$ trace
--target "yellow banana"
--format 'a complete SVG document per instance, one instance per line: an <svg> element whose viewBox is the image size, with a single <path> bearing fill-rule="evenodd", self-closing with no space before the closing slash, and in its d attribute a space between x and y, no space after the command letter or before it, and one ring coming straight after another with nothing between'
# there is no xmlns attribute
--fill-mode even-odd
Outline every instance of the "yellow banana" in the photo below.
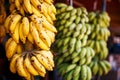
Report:
<svg viewBox="0 0 120 80"><path fill-rule="evenodd" d="M50 4L51 11L55 14L56 14L56 9L54 5L52 4Z"/></svg>
<svg viewBox="0 0 120 80"><path fill-rule="evenodd" d="M9 24L10 28L9 26L10 30L10 33L13 33L17 23L21 20L21 15L17 14L15 14L12 18L10 22L10 26Z"/></svg>
<svg viewBox="0 0 120 80"><path fill-rule="evenodd" d="M32 14L32 10L30 0L23 0L23 2L27 10L30 14Z"/></svg>
<svg viewBox="0 0 120 80"><path fill-rule="evenodd" d="M24 45L26 41L26 36L23 35L23 27L24 27L22 23L20 23L19 31L19 35L20 39L21 40Z"/></svg>
<svg viewBox="0 0 120 80"><path fill-rule="evenodd" d="M50 51L40 50L42 51L35 51L35 53L41 54L43 56L47 58L50 63L51 66L54 67L53 55L52 54Z"/></svg>
<svg viewBox="0 0 120 80"><path fill-rule="evenodd" d="M35 75L33 76L39 75L36 69L35 69L31 63L29 55L29 53L27 53L25 58L24 61L24 65L26 68L28 72L29 70L30 74Z"/></svg>
<svg viewBox="0 0 120 80"><path fill-rule="evenodd" d="M27 38L33 45L34 41L34 40L31 33L30 31L27 37Z"/></svg>
<svg viewBox="0 0 120 80"><path fill-rule="evenodd" d="M19 10L20 10L21 5L19 1L21 0L13 0L15 1L15 5L18 11Z"/></svg>
<svg viewBox="0 0 120 80"><path fill-rule="evenodd" d="M40 76L45 77L46 71L42 64L39 62L35 56L32 56L31 58L31 62L32 64L38 72Z"/></svg>
<svg viewBox="0 0 120 80"><path fill-rule="evenodd" d="M22 30L23 30L23 34L26 38L28 36L29 32L29 19L27 17L23 17L22 21L23 25Z"/></svg>
<svg viewBox="0 0 120 80"><path fill-rule="evenodd" d="M49 5L50 4L53 2L51 0L45 0L45 3L46 1Z"/></svg>
<svg viewBox="0 0 120 80"><path fill-rule="evenodd" d="M30 75L27 71L23 63L24 59L24 55L21 55L17 60L16 66L17 72L20 76L27 78L25 79L30 79Z"/></svg>
<svg viewBox="0 0 120 80"><path fill-rule="evenodd" d="M20 56L22 54L15 54L10 61L10 70L12 73L16 73L16 64L17 60Z"/></svg>
<svg viewBox="0 0 120 80"><path fill-rule="evenodd" d="M12 33L12 38L17 42L15 43L19 43L19 31L20 23L18 22L16 26L13 34Z"/></svg>
<svg viewBox="0 0 120 80"><path fill-rule="evenodd" d="M42 23L45 28L56 33L57 33L57 29L54 27L56 26L54 26L48 22L48 21L44 19Z"/></svg>
<svg viewBox="0 0 120 80"><path fill-rule="evenodd" d="M23 6L20 6L20 10L19 10L21 15L24 16L25 16L25 12Z"/></svg>
<svg viewBox="0 0 120 80"><path fill-rule="evenodd" d="M5 49L6 51L8 47L13 39L11 38L10 38L6 41L5 45Z"/></svg>
<svg viewBox="0 0 120 80"><path fill-rule="evenodd" d="M47 36L48 34L50 41L51 39L51 43L53 43L55 40L55 33L49 30L46 30Z"/></svg>
<svg viewBox="0 0 120 80"><path fill-rule="evenodd" d="M9 33L9 26L11 19L13 16L14 15L9 15L6 19L4 23L4 28L5 26L6 33Z"/></svg>
<svg viewBox="0 0 120 80"><path fill-rule="evenodd" d="M17 46L17 44L12 38L12 41L11 41L6 49L6 55L8 59L13 58L11 57L15 54Z"/></svg>
<svg viewBox="0 0 120 80"><path fill-rule="evenodd" d="M46 29L39 31L39 34L41 35L39 35L43 42L46 43L46 44L49 48L51 46L51 42L45 30Z"/></svg>
<svg viewBox="0 0 120 80"><path fill-rule="evenodd" d="M32 5L31 4L32 12L39 17L41 17L41 14L39 10Z"/></svg>
<svg viewBox="0 0 120 80"><path fill-rule="evenodd" d="M39 0L30 0L31 4L36 8L40 10L41 10L41 2L40 4Z"/></svg>
<svg viewBox="0 0 120 80"><path fill-rule="evenodd" d="M32 23L34 22L30 22L30 29L32 36L35 41L36 45L42 49L49 50L49 47L40 39L39 34L34 24Z"/></svg>
<svg viewBox="0 0 120 80"><path fill-rule="evenodd" d="M21 44L18 44L16 49L16 53L22 53L23 52L23 48Z"/></svg>
<svg viewBox="0 0 120 80"><path fill-rule="evenodd" d="M35 54L35 55L38 60L47 70L52 71L53 69L51 65L49 63L48 59L45 58L47 57L45 57L40 54Z"/></svg>

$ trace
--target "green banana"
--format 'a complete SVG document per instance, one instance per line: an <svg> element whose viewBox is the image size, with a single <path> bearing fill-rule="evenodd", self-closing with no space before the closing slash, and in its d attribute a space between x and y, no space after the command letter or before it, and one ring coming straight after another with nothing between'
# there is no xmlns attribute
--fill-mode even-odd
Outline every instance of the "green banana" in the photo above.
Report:
<svg viewBox="0 0 120 80"><path fill-rule="evenodd" d="M87 67L88 66L85 65L81 66L80 76L80 80L86 80L87 78Z"/></svg>
<svg viewBox="0 0 120 80"><path fill-rule="evenodd" d="M74 8L74 9L71 10L71 14L69 15L73 16L76 15L77 11L78 10Z"/></svg>
<svg viewBox="0 0 120 80"><path fill-rule="evenodd" d="M66 72L65 70L66 73L72 70L76 67L76 64L69 64L67 67Z"/></svg>
<svg viewBox="0 0 120 80"><path fill-rule="evenodd" d="M79 53L81 50L81 40L77 40L75 44L75 51Z"/></svg>
<svg viewBox="0 0 120 80"><path fill-rule="evenodd" d="M73 59L72 60L72 64L77 63L80 59L80 57L78 56Z"/></svg>
<svg viewBox="0 0 120 80"><path fill-rule="evenodd" d="M87 79L85 80L91 80L92 76L92 74L91 70L87 65Z"/></svg>

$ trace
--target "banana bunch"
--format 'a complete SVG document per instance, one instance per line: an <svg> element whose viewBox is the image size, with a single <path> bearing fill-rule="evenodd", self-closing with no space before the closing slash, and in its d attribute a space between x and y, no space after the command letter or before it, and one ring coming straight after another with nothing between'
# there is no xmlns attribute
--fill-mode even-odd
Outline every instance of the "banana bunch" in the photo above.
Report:
<svg viewBox="0 0 120 80"><path fill-rule="evenodd" d="M110 23L110 18L107 12L91 12L88 14L89 20L90 25L91 23L92 32L89 37L90 37L90 39L104 40L107 41L109 36L110 36L110 32L108 28L106 27L109 27Z"/></svg>
<svg viewBox="0 0 120 80"><path fill-rule="evenodd" d="M55 36L57 32L57 30L54 25L54 21L56 20L55 14L56 16L56 9L54 5L53 4L53 0L9 0L10 5L9 8L10 13L5 20L4 25L5 31L10 37L6 42L5 44L6 56L10 62L10 71L14 73L18 73L19 76L23 77L27 80L33 80L34 76L39 75L45 78L46 70L51 71L52 71L54 66L53 55L50 50L50 48L52 44L55 40Z"/></svg>
<svg viewBox="0 0 120 80"><path fill-rule="evenodd" d="M77 64L81 66L86 64L87 65L90 63L95 54L94 50L90 47L82 47L80 52L73 51L75 52L71 53L70 53L67 51L63 53L59 54L58 55L55 59L56 59L56 65L58 66L63 63L68 63L68 62L72 64ZM64 46L63 45L63 47L64 47Z"/></svg>
<svg viewBox="0 0 120 80"><path fill-rule="evenodd" d="M91 71L89 67L86 65L90 64L91 61L95 54L94 50L90 47L86 45L87 43L88 36L91 32L91 27L89 23L88 25L89 20L87 16L88 14L87 9L83 7L79 8L75 8L71 6L69 6L63 3L58 3L56 4L55 5L57 10L56 19L56 20L55 24L58 32L56 36L56 39L53 45L53 49L57 54L57 56L55 58L56 66L58 71L58 75L61 76L62 76L63 80L90 80L92 77Z"/></svg>
<svg viewBox="0 0 120 80"><path fill-rule="evenodd" d="M88 15L90 23L93 23L95 25L99 24L100 27L104 27L105 28L109 27L110 23L110 18L107 12L101 12L97 11L99 12L90 12Z"/></svg>
<svg viewBox="0 0 120 80"><path fill-rule="evenodd" d="M111 67L110 63L108 63L105 59L107 58L108 54L107 41L110 35L110 32L108 28L110 24L110 18L108 14L106 13L108 12L90 12L88 15L89 19L89 23L91 26L91 32L88 38L87 46L91 47L95 51L95 55L92 60L92 61L89 66L90 66L91 70L94 76L95 75L100 75L100 76L104 74L106 74L110 71Z"/></svg>
<svg viewBox="0 0 120 80"><path fill-rule="evenodd" d="M97 74L101 76L104 74L104 75L108 73L111 69L112 68L110 63L108 61L104 60L99 60L101 61L92 61L89 65L90 69L91 68L93 75L96 75Z"/></svg>
<svg viewBox="0 0 120 80"><path fill-rule="evenodd" d="M45 77L46 71L46 70L51 71L53 70L54 65L53 56L51 52L46 50L35 50L30 52L28 51L27 51L20 53L15 54L10 61L10 71L13 73L17 73L22 77L23 77L27 80L31 80L32 77L35 76L39 75L43 77Z"/></svg>
<svg viewBox="0 0 120 80"><path fill-rule="evenodd" d="M44 17L44 19L40 17L39 17L34 14L28 17L24 16L22 16L16 12L15 12L11 14L6 18L4 25L7 33L9 33L11 37L15 40L16 43L19 43L20 41L24 44L26 43L26 39L27 39L32 43L34 44L35 43L38 47L42 49L49 50L50 47L53 42L54 42L55 34L57 31L55 27L53 26L55 25L50 24Z"/></svg>
<svg viewBox="0 0 120 80"><path fill-rule="evenodd" d="M53 56L52 52L48 50L44 50L36 49L35 46L36 45L34 45L30 42L28 41L24 44L20 43L18 44L12 39L14 38L9 38L7 42L6 43L5 47L6 51L6 55L10 62L10 71L15 74L16 73L18 73L19 76L23 77L27 80L32 80L31 78L34 76L39 75L43 77L45 77L46 71L49 70L47 71L52 71L54 66Z"/></svg>
<svg viewBox="0 0 120 80"><path fill-rule="evenodd" d="M53 24L53 21L56 20L55 13L56 15L56 9L53 4L54 1L52 0L9 0L10 6L9 11L10 9L10 13L11 12L16 9L17 10L18 10L20 14L24 16L27 15L35 14L40 17L41 16L40 13L44 15L47 20L52 24Z"/></svg>
<svg viewBox="0 0 120 80"><path fill-rule="evenodd" d="M5 3L4 5L5 1L4 0L0 0L0 24L3 24L5 19L6 19L6 18L7 13L6 15Z"/></svg>
<svg viewBox="0 0 120 80"><path fill-rule="evenodd" d="M92 73L90 67L89 67L86 65L82 65L82 66L74 64L64 63L63 63L57 67L58 71L58 75L62 75L63 79L62 77L62 80L90 80L92 77Z"/></svg>

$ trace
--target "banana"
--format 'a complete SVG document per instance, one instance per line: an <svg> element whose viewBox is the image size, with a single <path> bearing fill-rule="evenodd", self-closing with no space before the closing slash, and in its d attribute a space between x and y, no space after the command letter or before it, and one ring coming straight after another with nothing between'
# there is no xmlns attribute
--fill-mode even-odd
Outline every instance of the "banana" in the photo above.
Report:
<svg viewBox="0 0 120 80"><path fill-rule="evenodd" d="M23 4L24 4L27 10L27 13L28 11L31 15L32 14L32 10L30 0L23 0Z"/></svg>
<svg viewBox="0 0 120 80"><path fill-rule="evenodd" d="M40 4L39 0L30 0L31 3L35 8L40 9L41 9L41 2Z"/></svg>
<svg viewBox="0 0 120 80"><path fill-rule="evenodd" d="M71 55L71 59L73 59L79 55L79 53L77 52L73 52Z"/></svg>
<svg viewBox="0 0 120 80"><path fill-rule="evenodd" d="M16 10L20 10L21 4L20 5L20 0L14 0L16 8L18 9Z"/></svg>
<svg viewBox="0 0 120 80"><path fill-rule="evenodd" d="M32 64L38 72L40 76L45 77L46 71L42 64L39 62L35 56L32 56L31 59L30 59Z"/></svg>
<svg viewBox="0 0 120 80"><path fill-rule="evenodd" d="M90 67L87 66L87 79L85 80L91 80L92 76L92 73Z"/></svg>
<svg viewBox="0 0 120 80"><path fill-rule="evenodd" d="M100 61L99 63L102 68L104 72L102 73L107 74L109 70L106 65L105 65L103 61Z"/></svg>
<svg viewBox="0 0 120 80"><path fill-rule="evenodd" d="M34 22L30 22L30 29L32 36L35 41L35 42L39 48L40 47L42 49L49 50L49 47L40 39L39 34L34 24L32 23Z"/></svg>
<svg viewBox="0 0 120 80"><path fill-rule="evenodd" d="M21 44L17 44L16 53L18 53L18 54L23 52L23 48Z"/></svg>
<svg viewBox="0 0 120 80"><path fill-rule="evenodd" d="M42 23L44 25L42 26L49 30L54 32L57 33L57 31L55 27L56 26L54 26L44 19Z"/></svg>
<svg viewBox="0 0 120 80"><path fill-rule="evenodd" d="M63 3L56 3L55 6L57 8L67 7L67 5Z"/></svg>
<svg viewBox="0 0 120 80"><path fill-rule="evenodd" d="M53 31L46 30L46 32L48 36L51 41L52 44L55 40L55 33L51 32Z"/></svg>
<svg viewBox="0 0 120 80"><path fill-rule="evenodd" d="M65 72L67 73L68 72L74 69L77 65L75 64L69 64L67 67Z"/></svg>
<svg viewBox="0 0 120 80"><path fill-rule="evenodd" d="M93 64L92 69L93 75L96 75L99 69L99 66L97 62L94 62L94 66Z"/></svg>
<svg viewBox="0 0 120 80"><path fill-rule="evenodd" d="M95 41L96 51L96 53L99 53L101 50L100 46L99 41Z"/></svg>
<svg viewBox="0 0 120 80"><path fill-rule="evenodd" d="M27 37L27 38L33 45L34 41L34 40L31 33L30 31Z"/></svg>
<svg viewBox="0 0 120 80"><path fill-rule="evenodd" d="M6 49L6 56L8 59L13 58L11 57L15 54L17 46L17 43L12 39L7 48Z"/></svg>
<svg viewBox="0 0 120 80"><path fill-rule="evenodd" d="M24 28L23 23L20 23L19 30L19 35L20 39L24 45L26 41L26 36L23 35L23 26Z"/></svg>
<svg viewBox="0 0 120 80"><path fill-rule="evenodd" d="M87 52L87 50L84 46L81 50L81 53L80 51L79 56L81 59L85 57Z"/></svg>
<svg viewBox="0 0 120 80"><path fill-rule="evenodd" d="M106 66L108 70L111 70L112 68L111 64L107 61L105 59L103 62Z"/></svg>
<svg viewBox="0 0 120 80"><path fill-rule="evenodd" d="M74 70L73 71L73 75L74 79L77 75L79 75L81 70L81 66L76 66Z"/></svg>
<svg viewBox="0 0 120 80"><path fill-rule="evenodd" d="M16 73L16 67L17 59L22 55L20 54L15 54L10 61L10 67L9 67L11 72L14 73Z"/></svg>
<svg viewBox="0 0 120 80"><path fill-rule="evenodd" d="M84 65L82 66L81 67L80 76L80 80L87 80L87 67L88 66Z"/></svg>
<svg viewBox="0 0 120 80"><path fill-rule="evenodd" d="M27 17L23 17L22 21L23 27L22 26L23 34L26 38L27 37L29 33L29 19Z"/></svg>
<svg viewBox="0 0 120 80"><path fill-rule="evenodd" d="M9 15L6 19L4 23L4 28L5 26L6 33L9 33L9 25L11 20L14 15L10 14L12 15Z"/></svg>
<svg viewBox="0 0 120 80"><path fill-rule="evenodd" d="M10 38L6 41L5 45L5 49L6 51L12 41L13 39L14 38Z"/></svg>
<svg viewBox="0 0 120 80"><path fill-rule="evenodd" d="M49 51L42 50L40 51L35 51L35 53L39 53L43 56L47 58L50 63L51 66L54 67L53 54Z"/></svg>
<svg viewBox="0 0 120 80"><path fill-rule="evenodd" d="M64 75L67 75L66 80L71 80L72 78L75 79L72 77L74 73L73 74L74 70L72 70L66 74Z"/></svg>
<svg viewBox="0 0 120 80"><path fill-rule="evenodd" d="M13 16L11 20L9 25L10 33L14 33L14 28L15 30L16 25L21 19L21 15L17 14Z"/></svg>
<svg viewBox="0 0 120 80"><path fill-rule="evenodd" d="M17 73L21 76L27 78L25 79L29 79L30 78L30 74L29 73L26 69L26 68L23 63L24 59L24 55L21 55L17 60L16 65Z"/></svg>
<svg viewBox="0 0 120 80"><path fill-rule="evenodd" d="M98 75L102 76L104 72L103 71L102 67L100 66L99 65Z"/></svg>
<svg viewBox="0 0 120 80"><path fill-rule="evenodd" d="M77 57L75 57L72 61L73 64L79 62L80 58L78 55Z"/></svg>
<svg viewBox="0 0 120 80"><path fill-rule="evenodd" d="M45 57L40 54L35 54L35 56L38 60L45 68L46 69L50 71L54 70L52 68L52 67L48 61L49 60L45 58L47 57Z"/></svg>
<svg viewBox="0 0 120 80"><path fill-rule="evenodd" d="M16 26L13 34L12 33L12 38L17 42L15 43L19 43L19 31L20 23L18 22Z"/></svg>
<svg viewBox="0 0 120 80"><path fill-rule="evenodd" d="M79 60L79 65L83 65L86 64L86 58L83 58Z"/></svg>
<svg viewBox="0 0 120 80"><path fill-rule="evenodd" d="M29 53L27 53L25 58L24 61L24 65L29 73L35 76L38 75L39 75L39 74L35 68L33 66L30 61L30 58Z"/></svg>
<svg viewBox="0 0 120 80"><path fill-rule="evenodd" d="M70 31L74 30L76 26L76 24L74 23L72 23L69 28Z"/></svg>

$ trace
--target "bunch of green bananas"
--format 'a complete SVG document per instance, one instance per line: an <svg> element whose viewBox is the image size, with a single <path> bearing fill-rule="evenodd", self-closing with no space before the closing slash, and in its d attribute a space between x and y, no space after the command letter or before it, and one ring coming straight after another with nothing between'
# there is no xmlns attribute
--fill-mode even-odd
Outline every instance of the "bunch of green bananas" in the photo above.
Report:
<svg viewBox="0 0 120 80"><path fill-rule="evenodd" d="M56 58L55 58L57 70L58 70L59 76L62 76L63 78L63 80L82 80L90 80L91 78L92 77L90 68L87 66L91 61L95 54L94 50L88 46L86 46L87 42L88 36L91 32L91 26L88 24L89 20L87 16L88 14L87 9L83 7L79 8L75 8L71 6L67 5L63 3L57 3L55 5L57 9L56 22L55 24L57 28L58 32L56 36L56 39L54 45L53 43L53 48L57 54ZM66 71L67 69L67 73Z"/></svg>
<svg viewBox="0 0 120 80"><path fill-rule="evenodd" d="M110 32L108 28L110 24L110 17L109 17L107 12L91 12L88 14L89 20L89 22L91 26L91 32L88 38L87 46L89 46L94 49L95 53L94 59L93 57L91 64L90 62L90 65L93 75L96 75L97 74L101 76L101 75L106 74L110 71L111 67L111 65L106 61L104 60L107 58L108 54L107 41L110 35Z"/></svg>
<svg viewBox="0 0 120 80"><path fill-rule="evenodd" d="M110 18L107 12L91 12L88 14L89 20L89 22L91 25L92 32L89 37L90 39L103 40L107 41L109 36L110 36L110 32L108 28L106 27L109 27L110 23Z"/></svg>
<svg viewBox="0 0 120 80"><path fill-rule="evenodd" d="M86 64L86 65L90 64L91 61L95 54L93 49L90 47L82 47L80 52L75 51L72 53L68 52L70 51L63 52L65 53L58 54L58 56L56 58L56 65L58 66L63 63L68 63L68 62L72 64L77 64L81 66L82 65ZM64 47L64 46L63 45L63 47Z"/></svg>
<svg viewBox="0 0 120 80"><path fill-rule="evenodd" d="M82 65L82 66L74 64L64 63L61 64L57 67L58 71L58 75L63 77L62 80L91 80L92 76L91 70L90 67L89 67L86 65Z"/></svg>
<svg viewBox="0 0 120 80"><path fill-rule="evenodd" d="M108 61L104 60L100 60L100 61L95 60L91 62L89 66L91 68L93 75L98 75L102 76L104 73L104 75L108 73L111 69L112 68L110 63Z"/></svg>
<svg viewBox="0 0 120 80"><path fill-rule="evenodd" d="M6 52L6 56L10 62L10 66L11 72L15 73L14 70L15 69L20 76L26 78L27 80L31 80L31 76L34 76L39 75L45 78L46 70L53 70L54 64L53 58L53 54L50 52L50 48L55 39L55 35L57 32L57 30L54 25L54 21L56 20L56 9L54 5L53 4L54 1L52 0L9 0L10 6L9 8L10 12L10 16L9 14L4 22L4 26L6 33L11 37L6 41L5 48ZM29 45L30 44L34 46L26 46L26 45L29 41ZM35 72L33 72L29 70L33 70ZM49 54L49 53L52 55L51 57ZM26 62L29 61L29 63ZM39 51L34 51L37 50ZM28 76L26 75L29 74ZM11 67L12 65L12 69ZM26 65L23 65L24 64Z"/></svg>

